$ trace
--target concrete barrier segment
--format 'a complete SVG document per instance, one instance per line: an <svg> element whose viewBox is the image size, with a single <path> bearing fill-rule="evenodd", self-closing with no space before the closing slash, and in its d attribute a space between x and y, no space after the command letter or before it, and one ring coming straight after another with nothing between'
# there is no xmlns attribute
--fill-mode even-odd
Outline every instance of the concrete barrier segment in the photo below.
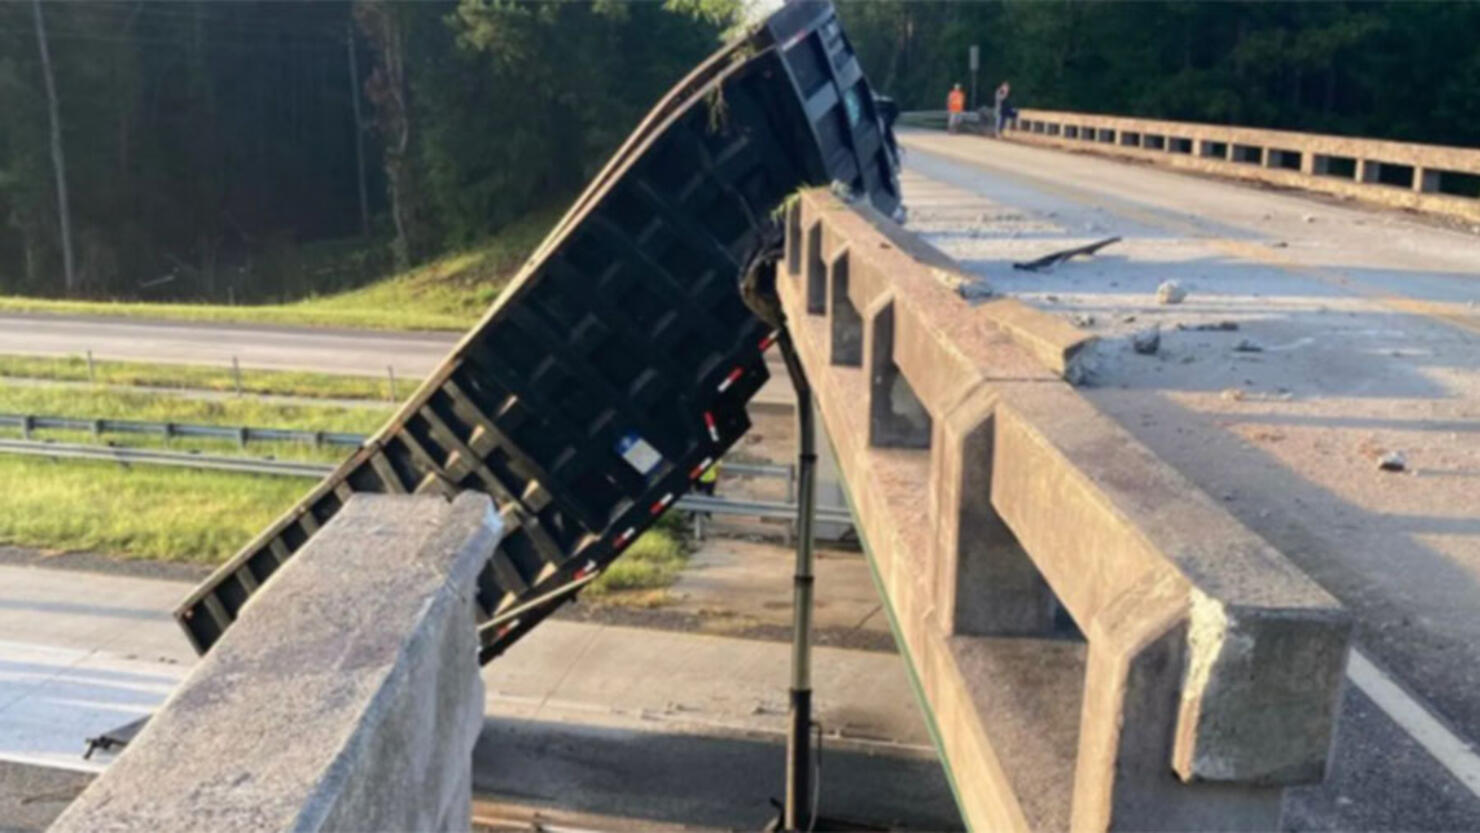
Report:
<svg viewBox="0 0 1480 833"><path fill-rule="evenodd" d="M467 492L450 501L430 496L357 495L241 609L241 616L122 754L52 825L54 833L232 831L468 830L470 823L471 755L484 709L474 605L475 581L503 534L502 524L488 496Z"/></svg>
<svg viewBox="0 0 1480 833"><path fill-rule="evenodd" d="M1329 751L1352 623L1338 604L1270 547L1063 383L1063 361L1080 343L1009 304L971 306L940 277L942 256L914 245L906 233L821 191L803 192L790 224L828 265L819 312L807 303L816 289L788 269L777 285L807 371L900 642L915 670L969 824L989 829L1261 829L1276 826L1283 786L1321 778ZM833 361L839 295L850 299L862 337L861 367ZM901 418L901 403L924 412L901 443L897 424L880 427L881 416ZM1054 620L1060 608L1072 616L1084 640ZM1027 736L1068 740L1024 750ZM1075 692L1067 707L1059 689Z"/></svg>

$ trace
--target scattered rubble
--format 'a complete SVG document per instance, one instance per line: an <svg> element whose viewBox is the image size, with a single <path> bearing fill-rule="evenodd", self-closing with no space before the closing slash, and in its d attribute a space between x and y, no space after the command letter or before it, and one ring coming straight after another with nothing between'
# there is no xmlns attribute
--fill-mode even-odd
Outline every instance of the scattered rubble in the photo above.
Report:
<svg viewBox="0 0 1480 833"><path fill-rule="evenodd" d="M1228 401L1243 401L1246 396L1245 392L1241 389L1235 388L1226 388L1221 393L1221 398Z"/></svg>
<svg viewBox="0 0 1480 833"><path fill-rule="evenodd" d="M1273 241L1267 244L1269 248L1280 249L1287 248L1289 244L1285 241Z"/></svg>
<svg viewBox="0 0 1480 833"><path fill-rule="evenodd" d="M1075 313L1071 318L1074 324L1082 328L1090 328L1094 326L1096 322L1095 315L1087 313Z"/></svg>
<svg viewBox="0 0 1480 833"><path fill-rule="evenodd" d="M1181 303L1186 298L1187 292L1176 280L1167 280L1159 285L1156 292L1157 302L1164 305L1172 305Z"/></svg>
<svg viewBox="0 0 1480 833"><path fill-rule="evenodd" d="M1160 346L1160 332L1159 327L1154 327L1132 335L1132 347L1138 353L1148 355L1156 354Z"/></svg>
<svg viewBox="0 0 1480 833"><path fill-rule="evenodd" d="M1398 472L1403 472L1406 468L1406 456L1400 451L1391 451L1381 456L1378 461L1378 468L1383 471Z"/></svg>
<svg viewBox="0 0 1480 833"><path fill-rule="evenodd" d="M1240 328L1237 322L1229 320L1225 320L1216 322L1197 324L1193 325L1182 323L1177 324L1177 329L1181 330L1202 331L1236 331Z"/></svg>
<svg viewBox="0 0 1480 833"><path fill-rule="evenodd" d="M1316 217L1311 214L1305 214L1302 219L1306 223L1312 223L1316 222Z"/></svg>
<svg viewBox="0 0 1480 833"><path fill-rule="evenodd" d="M1264 347L1252 339L1244 338L1239 341L1233 348L1235 352L1241 352L1250 353L1263 352Z"/></svg>

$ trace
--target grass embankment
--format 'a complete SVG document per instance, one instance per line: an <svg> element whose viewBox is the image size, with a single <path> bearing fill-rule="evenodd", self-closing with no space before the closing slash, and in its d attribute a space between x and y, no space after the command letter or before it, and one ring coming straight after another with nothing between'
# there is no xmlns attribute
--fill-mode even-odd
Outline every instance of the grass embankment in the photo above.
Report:
<svg viewBox="0 0 1480 833"><path fill-rule="evenodd" d="M86 359L80 356L54 357L0 355L0 377L36 379L49 381L92 382L101 385L172 388L233 393L237 391L237 377L231 367L95 360L90 374ZM383 378L309 372L241 369L240 374L241 392L251 394L284 395L318 398L390 400L389 379ZM413 389L416 380L397 381L396 396L403 396Z"/></svg>
<svg viewBox="0 0 1480 833"><path fill-rule="evenodd" d="M352 290L284 303L251 305L90 301L0 296L0 312L33 312L80 315L100 315L181 320L340 327L387 330L463 330L475 323L560 215L553 211L536 212L508 226L484 243Z"/></svg>

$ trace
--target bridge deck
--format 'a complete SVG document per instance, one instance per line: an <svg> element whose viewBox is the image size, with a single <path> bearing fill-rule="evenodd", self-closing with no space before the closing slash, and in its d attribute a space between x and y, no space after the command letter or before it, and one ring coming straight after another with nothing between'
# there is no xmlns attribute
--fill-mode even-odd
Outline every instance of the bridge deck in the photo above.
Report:
<svg viewBox="0 0 1480 833"><path fill-rule="evenodd" d="M1480 237L1396 212L1352 208L1334 202L977 137L903 131L910 226L995 288L1077 323L1102 339L1091 384L1080 389L1094 404L1342 600L1358 621L1357 645L1457 729L1461 739L1480 736L1480 595L1480 526L1475 519L1480 481ZM1382 826L1376 808L1352 794L1362 781L1351 761L1371 757L1395 729L1363 696L1350 692L1334 776L1342 827ZM1073 261L1046 273L1013 270L1011 263L1114 234L1126 238L1093 259ZM1456 779L1442 773L1430 793L1472 807L1477 799ZM1155 356L1133 352L1130 337L1158 325L1161 339ZM1170 278L1189 291L1179 305L1158 305L1155 288ZM1385 451L1402 451L1407 472L1379 472L1375 459ZM1419 818L1400 818L1403 826L1427 826Z"/></svg>

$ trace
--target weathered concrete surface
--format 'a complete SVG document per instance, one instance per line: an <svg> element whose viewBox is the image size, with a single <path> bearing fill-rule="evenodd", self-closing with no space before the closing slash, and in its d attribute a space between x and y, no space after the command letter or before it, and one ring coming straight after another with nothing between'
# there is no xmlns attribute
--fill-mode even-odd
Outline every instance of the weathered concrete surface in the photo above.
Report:
<svg viewBox="0 0 1480 833"><path fill-rule="evenodd" d="M1006 133L1011 140L1136 159L1170 167L1236 177L1341 195L1390 206L1416 209L1480 221L1480 199L1440 192L1440 171L1480 175L1480 151L1476 149L1286 131L1044 110L1021 110L1015 127ZM1391 184L1380 181L1378 171L1384 165L1411 168L1410 185ZM1326 163L1327 159L1338 159L1354 164L1350 175L1340 175ZM1175 152L1177 139L1185 143L1186 152Z"/></svg>
<svg viewBox="0 0 1480 833"><path fill-rule="evenodd" d="M247 604L232 631L206 656L126 752L53 824L52 831L260 831L460 830L469 828L472 747L483 717L483 687L479 676L473 601L475 581L502 534L502 525L487 496L468 493L449 503L433 497L357 496Z"/></svg>
<svg viewBox="0 0 1480 833"><path fill-rule="evenodd" d="M783 305L813 385L899 638L919 681L968 823L982 829L1057 829L1069 824L1082 830L1169 828L1267 829L1278 823L1282 786L1320 779L1329 754L1351 623L1332 598L1063 383L1067 364L1046 359L1041 345L1062 339L1061 321L1021 308L1009 318L967 306L950 271L916 243L877 233L888 221L852 209L824 191L804 193L789 235L789 263L822 264L777 279ZM1064 741L1062 692L1030 663L971 661L952 636L1053 638L1054 605L1062 605L1089 640L1081 659L1078 733ZM844 274L864 345L858 366L836 360L837 328L818 299L839 296L826 282ZM1041 739L1038 760L1013 747L1011 726ZM1004 685L1036 693L988 695L990 687ZM1056 784L1058 802L1040 801L1048 783ZM1076 356L1074 342L1046 355ZM991 639L970 643L976 653L993 648ZM1059 750L1043 755L1053 737L1061 738Z"/></svg>

